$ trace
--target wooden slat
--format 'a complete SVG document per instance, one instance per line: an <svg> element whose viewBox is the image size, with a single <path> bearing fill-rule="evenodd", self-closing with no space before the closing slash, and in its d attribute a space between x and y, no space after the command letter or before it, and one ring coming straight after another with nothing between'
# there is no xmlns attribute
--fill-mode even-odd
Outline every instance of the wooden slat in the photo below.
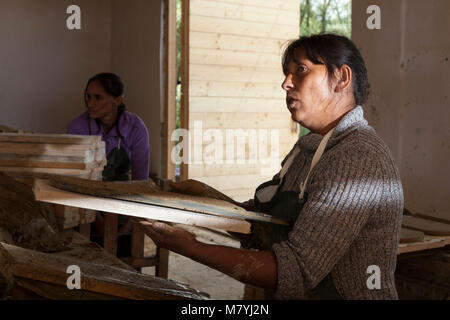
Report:
<svg viewBox="0 0 450 320"><path fill-rule="evenodd" d="M190 176L195 179L204 176L217 176L240 175L245 174L256 175L261 174L263 165L259 164L248 164L247 160L245 164L210 164L212 165L204 164L190 164ZM282 161L277 161L278 164Z"/></svg>
<svg viewBox="0 0 450 320"><path fill-rule="evenodd" d="M0 142L0 153L7 154L39 155L58 156L69 156L86 157L90 155L99 154L104 154L104 141L102 146L97 146L95 149L89 146L85 145L56 144L36 143L18 143Z"/></svg>
<svg viewBox="0 0 450 320"><path fill-rule="evenodd" d="M300 3L295 0L269 0L271 1L263 0L215 0L218 2L229 3L243 5L251 6L255 7L270 8L281 10L294 11L298 11Z"/></svg>
<svg viewBox="0 0 450 320"><path fill-rule="evenodd" d="M209 97L191 97L190 101L192 105L190 111L194 113L216 112L227 113L236 113L240 112L253 113L284 113L288 116L290 116L286 106L285 99L277 98L279 99L270 99L248 98L243 99L235 97L226 98L222 97L221 98Z"/></svg>
<svg viewBox="0 0 450 320"><path fill-rule="evenodd" d="M192 80L207 81L234 82L238 81L241 82L264 83L279 83L281 88L281 84L284 79L283 73L280 68L263 68L240 66L242 67L234 66L221 66L215 65L195 64L191 63L190 68L190 77Z"/></svg>
<svg viewBox="0 0 450 320"><path fill-rule="evenodd" d="M76 135L64 134L45 134L23 133L0 133L0 142L11 142L34 143L57 144L89 145L98 145L101 141L101 136Z"/></svg>
<svg viewBox="0 0 450 320"><path fill-rule="evenodd" d="M400 254L408 253L413 252L433 249L445 247L446 245L450 244L450 237L437 237L425 236L424 240L420 242L407 243L403 243L399 244L397 253Z"/></svg>
<svg viewBox="0 0 450 320"><path fill-rule="evenodd" d="M234 35L222 34L214 32L199 32L191 31L191 48L198 48L215 49L223 51L228 50L254 53L258 54L263 53L275 54L281 56L282 48L287 44L288 40L284 39L271 39L255 37L249 37L245 35Z"/></svg>
<svg viewBox="0 0 450 320"><path fill-rule="evenodd" d="M251 22L235 20L222 19L214 17L210 17L191 15L190 18L190 31L204 32L206 30L211 30L215 33L234 35L245 35L251 37L259 37L280 40L278 39L295 38L299 36L299 28L295 28L291 26L275 24L276 23Z"/></svg>
<svg viewBox="0 0 450 320"><path fill-rule="evenodd" d="M248 128L257 129L265 129L290 128L291 122L290 116L284 113L246 113L242 112L237 114L227 113L216 113L210 112L205 114L203 113L195 113L191 112L190 117L190 128L194 128L194 121L202 121L202 128L233 129L244 129ZM268 137L270 137L270 132L267 132Z"/></svg>
<svg viewBox="0 0 450 320"><path fill-rule="evenodd" d="M34 189L36 200L51 203L73 206L87 209L111 212L136 217L186 224L219 229L241 233L250 233L250 224L243 220L233 219L170 208L139 203L128 201L102 198L59 190L48 185L48 183L42 180L35 180Z"/></svg>
<svg viewBox="0 0 450 320"><path fill-rule="evenodd" d="M285 99L286 93L281 88L281 83L262 83L228 82L206 81L191 80L189 91L190 97L225 97L248 98L258 98L281 99Z"/></svg>
<svg viewBox="0 0 450 320"><path fill-rule="evenodd" d="M268 68L279 71L282 74L281 57L279 54L269 53L258 53L245 51L212 49L202 48L191 48L190 57L191 64L227 66L242 66L258 68Z"/></svg>
<svg viewBox="0 0 450 320"><path fill-rule="evenodd" d="M299 26L299 19L297 11L285 10L275 7L250 6L248 2L236 3L229 3L220 1L202 0L191 0L191 14L205 16L237 20L270 23L274 23L280 25L287 25L294 28Z"/></svg>
<svg viewBox="0 0 450 320"><path fill-rule="evenodd" d="M67 169L88 170L96 168L105 166L107 163L106 159L101 161L83 162L88 159L82 158L76 158L76 159L68 157L66 158L57 157L52 159L49 157L46 158L51 160L47 161L39 160L34 160L37 158L29 157L24 157L19 160L17 155L12 155L9 159L0 155L0 167L21 167L44 168ZM64 161L66 160L72 160L70 161Z"/></svg>

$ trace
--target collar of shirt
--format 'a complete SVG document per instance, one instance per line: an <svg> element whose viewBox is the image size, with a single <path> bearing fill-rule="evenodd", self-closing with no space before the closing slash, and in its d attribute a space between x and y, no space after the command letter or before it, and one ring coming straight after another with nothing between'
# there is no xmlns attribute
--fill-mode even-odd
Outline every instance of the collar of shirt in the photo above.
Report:
<svg viewBox="0 0 450 320"><path fill-rule="evenodd" d="M340 120L328 142L325 150L329 149L341 141L348 134L357 128L366 127L368 126L368 122L365 120L363 111L362 107L358 105L350 111ZM299 147L302 149L308 150L312 152L316 150L321 141L323 136L319 134L312 132L308 134L299 138L298 143Z"/></svg>
<svg viewBox="0 0 450 320"><path fill-rule="evenodd" d="M119 137L119 133L117 130L117 126L123 139L129 135L131 128L130 124L129 123L129 116L128 114L125 110L120 116L118 124L114 125L108 133L104 132L102 127L94 119L90 119L92 128L91 135L102 135L104 138L109 137Z"/></svg>

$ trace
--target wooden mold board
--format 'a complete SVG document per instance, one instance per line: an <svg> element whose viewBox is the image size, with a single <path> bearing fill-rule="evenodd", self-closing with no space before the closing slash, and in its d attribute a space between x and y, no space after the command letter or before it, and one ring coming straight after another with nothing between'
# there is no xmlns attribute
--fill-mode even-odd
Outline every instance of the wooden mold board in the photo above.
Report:
<svg viewBox="0 0 450 320"><path fill-rule="evenodd" d="M50 186L48 182L44 180L36 179L33 188L36 200L39 201L93 210L103 211L137 217L204 227L224 230L247 234L250 233L250 223L244 220L234 219L177 209L148 204L138 203L129 201L98 197L88 195L65 191Z"/></svg>
<svg viewBox="0 0 450 320"><path fill-rule="evenodd" d="M234 204L227 201L205 197L162 191L152 187L147 188L141 185L131 185L118 182L113 183L109 182L91 181L84 179L73 177L57 177L50 179L49 185L67 191L102 197L136 202L173 208L195 212L221 216L229 218L255 220L279 224L288 224L284 221L266 214L248 211Z"/></svg>
<svg viewBox="0 0 450 320"><path fill-rule="evenodd" d="M23 279L33 280L37 283L41 282L58 286L60 290L68 290L66 284L68 277L67 268L72 265L78 266L81 272L81 290L110 295L114 297L130 299L205 299L198 292L182 284L148 275L144 275L137 272L107 265L102 262L94 261L90 262L56 253L49 254L26 249L0 242L0 272L11 282Z"/></svg>

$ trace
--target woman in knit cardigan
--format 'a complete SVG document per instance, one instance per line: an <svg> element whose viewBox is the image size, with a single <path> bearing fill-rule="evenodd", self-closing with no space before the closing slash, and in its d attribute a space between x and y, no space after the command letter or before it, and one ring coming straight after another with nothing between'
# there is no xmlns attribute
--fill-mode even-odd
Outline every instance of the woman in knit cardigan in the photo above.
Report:
<svg viewBox="0 0 450 320"><path fill-rule="evenodd" d="M283 169L270 181L257 189L254 202L250 201L241 206L254 210L265 209L272 214L283 215L293 221L287 233L275 231L268 235L270 246L262 250L241 249L201 243L190 232L161 223L140 222L146 233L160 247L164 247L229 275L242 282L269 290L274 298L287 299L321 298L334 299L397 299L394 276L403 205L403 192L399 174L389 149L364 118L361 105L367 100L369 86L364 61L355 45L345 37L328 34L320 34L295 40L286 48L283 58L283 69L285 77L282 87L286 93L286 103L293 120L312 131L307 135L301 137L282 163ZM289 204L280 194L289 194ZM176 186L182 192L183 184ZM259 230L254 224L253 232Z"/></svg>

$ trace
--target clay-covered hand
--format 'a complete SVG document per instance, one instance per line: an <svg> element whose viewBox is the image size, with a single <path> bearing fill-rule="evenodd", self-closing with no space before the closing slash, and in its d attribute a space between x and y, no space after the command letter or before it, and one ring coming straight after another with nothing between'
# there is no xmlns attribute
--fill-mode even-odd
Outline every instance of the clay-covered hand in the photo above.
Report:
<svg viewBox="0 0 450 320"><path fill-rule="evenodd" d="M196 243L195 235L183 229L174 227L164 223L158 222L151 222L147 220L143 219L139 219L139 224L143 229L144 233L151 238L158 247L165 248L172 251L179 253L183 253L183 251L191 245Z"/></svg>

